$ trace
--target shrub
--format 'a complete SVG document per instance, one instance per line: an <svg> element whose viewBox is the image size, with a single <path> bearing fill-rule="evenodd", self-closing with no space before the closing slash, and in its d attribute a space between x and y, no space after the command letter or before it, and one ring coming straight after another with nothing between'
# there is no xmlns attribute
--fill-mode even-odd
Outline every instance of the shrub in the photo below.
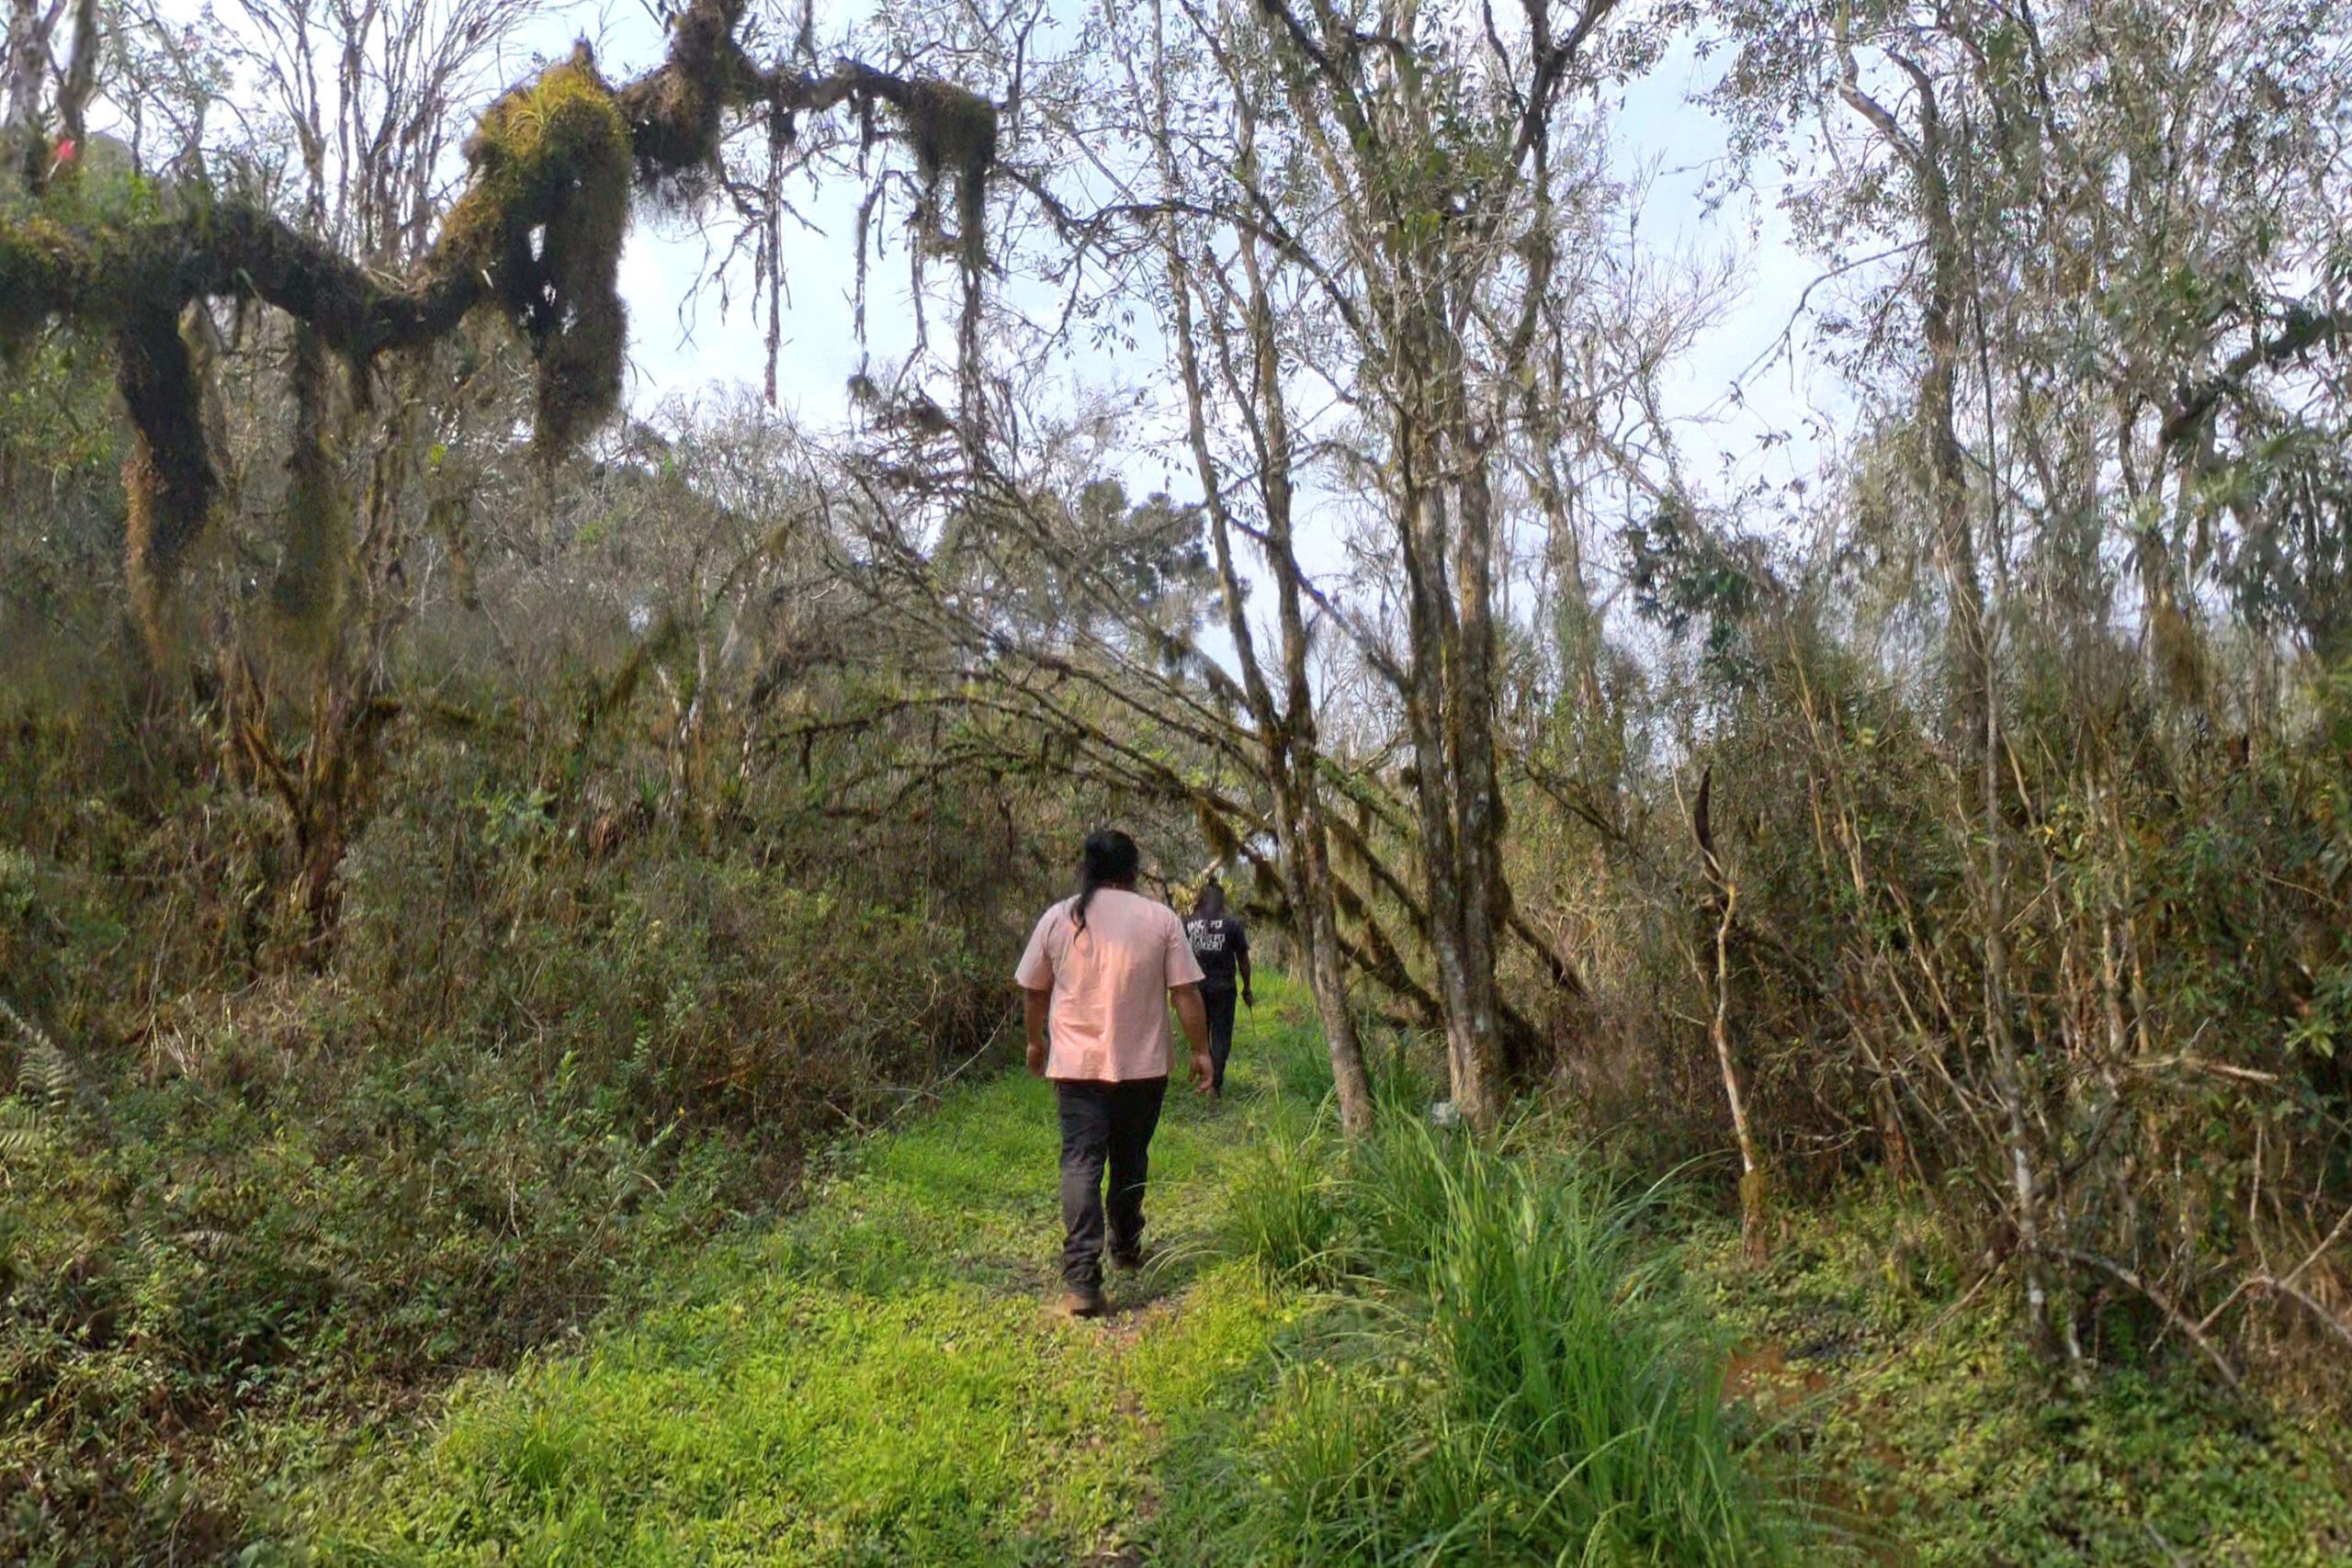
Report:
<svg viewBox="0 0 2352 1568"><path fill-rule="evenodd" d="M0 1560L87 1564L232 1559L274 1473L324 1459L346 1424L405 1406L457 1369L507 1363L626 1298L662 1258L788 1196L805 1146L875 1118L989 1039L1009 1007L1000 970L1035 887L1001 871L950 906L927 896L929 824L917 816L890 878L783 809L733 827L646 819L618 846L591 844L591 789L551 790L535 728L412 737L345 864L341 940L311 964L279 931L287 839L271 803L193 766L177 724L97 705L70 717L16 690L25 713L0 728L0 998L32 1028L1 1031L0 1130ZM151 773L125 761L143 750L170 759Z"/></svg>

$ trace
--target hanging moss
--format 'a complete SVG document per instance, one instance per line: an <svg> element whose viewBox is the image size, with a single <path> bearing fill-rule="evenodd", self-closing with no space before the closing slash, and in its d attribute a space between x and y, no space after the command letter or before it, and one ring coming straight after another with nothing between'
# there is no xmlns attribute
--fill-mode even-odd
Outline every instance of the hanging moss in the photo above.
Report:
<svg viewBox="0 0 2352 1568"><path fill-rule="evenodd" d="M543 458L559 455L616 407L621 388L627 318L616 287L619 255L628 227L631 175L630 133L613 95L598 74L584 40L570 59L493 104L465 149L475 176L447 218L435 267L484 276L492 297L528 342L538 368L536 444Z"/></svg>
<svg viewBox="0 0 2352 1568"><path fill-rule="evenodd" d="M346 588L351 545L349 499L345 486L336 433L339 424L334 366L318 334L306 326L297 326L293 340L294 442L288 460L282 558L271 589L272 604L290 628L313 638L332 624Z"/></svg>
<svg viewBox="0 0 2352 1568"><path fill-rule="evenodd" d="M1197 821L1204 840L1219 861L1228 863L1238 859L1241 852L1240 841L1223 814L1207 795L1195 795L1193 803Z"/></svg>
<svg viewBox="0 0 2352 1568"><path fill-rule="evenodd" d="M649 192L674 192L682 182L688 186L685 195L698 194L695 178L718 164L723 112L729 102L746 102L763 96L765 85L736 42L734 33L742 7L729 0L697 0L672 18L669 54L663 65L621 90L617 101L628 124L640 178Z"/></svg>
<svg viewBox="0 0 2352 1568"><path fill-rule="evenodd" d="M321 617L340 601L347 502L332 492L334 455L318 414L324 355L341 356L354 396L363 396L375 355L430 344L488 302L525 337L538 369L536 449L551 461L612 412L621 392L628 322L616 283L634 181L656 197L689 194L716 174L729 110L765 112L773 141L789 141L794 117L851 104L869 124L876 102L896 109L930 198L925 217L934 241L949 243L938 220L938 182L955 180L967 278L966 349L974 354L986 178L995 161L997 110L987 99L943 83L901 77L847 61L819 76L758 69L735 39L742 0L695 0L673 19L668 56L659 68L616 92L599 76L588 46L495 102L465 148L472 174L420 276L408 287L386 282L258 206L129 182L130 201L94 207L68 181L48 193L0 191L0 352L28 340L54 315L110 333L135 439L124 476L130 502L129 578L151 641L164 648L164 607L177 568L207 523L220 489L199 422L200 389L178 325L184 310L209 298L258 299L284 311L312 334L319 359L297 369L297 405L310 400L289 461L288 570L276 588L281 605L299 617Z"/></svg>
<svg viewBox="0 0 2352 1568"><path fill-rule="evenodd" d="M127 503L126 574L140 623L160 660L168 644L164 604L181 562L208 521L220 490L200 425L200 394L187 345L180 334L178 310L149 307L136 310L116 331L119 384L133 424L133 440L124 472Z"/></svg>
<svg viewBox="0 0 2352 1568"><path fill-rule="evenodd" d="M997 106L986 98L944 82L924 79L909 83L899 107L907 126L907 140L926 188L933 231L936 236L937 185L943 177L955 180L959 220L956 237L967 265L977 270L984 259L984 211L987 177L995 162L998 124Z"/></svg>
<svg viewBox="0 0 2352 1568"><path fill-rule="evenodd" d="M1279 909L1287 908L1287 894L1279 882L1272 866L1264 856L1255 856L1250 859L1250 870L1256 904L1261 908Z"/></svg>

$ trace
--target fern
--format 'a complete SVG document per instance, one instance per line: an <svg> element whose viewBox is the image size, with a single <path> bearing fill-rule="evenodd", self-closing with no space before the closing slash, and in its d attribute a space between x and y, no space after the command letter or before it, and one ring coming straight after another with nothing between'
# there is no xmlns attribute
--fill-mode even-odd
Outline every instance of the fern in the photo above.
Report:
<svg viewBox="0 0 2352 1568"><path fill-rule="evenodd" d="M0 1162L28 1160L42 1153L50 1143L47 1119L36 1109L18 1100L0 1100Z"/></svg>
<svg viewBox="0 0 2352 1568"><path fill-rule="evenodd" d="M18 1092L31 1096L54 1111L62 1111L72 1104L77 1087L72 1065L62 1049L44 1032L15 1010L6 999L0 999L0 1017L13 1026L23 1043L24 1052L17 1077Z"/></svg>
<svg viewBox="0 0 2352 1568"><path fill-rule="evenodd" d="M228 1256L239 1239L233 1232L209 1227L195 1227L180 1231L175 1239L179 1246L198 1257L209 1261L216 1261Z"/></svg>

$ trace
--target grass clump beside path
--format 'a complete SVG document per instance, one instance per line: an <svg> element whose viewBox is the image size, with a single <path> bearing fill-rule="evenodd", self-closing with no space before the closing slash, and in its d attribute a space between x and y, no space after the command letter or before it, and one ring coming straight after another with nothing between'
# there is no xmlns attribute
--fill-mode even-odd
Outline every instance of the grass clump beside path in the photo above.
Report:
<svg viewBox="0 0 2352 1568"><path fill-rule="evenodd" d="M1238 1090L1219 1108L1174 1091L1154 1149L1151 1269L1113 1284L1118 1313L1104 1324L1055 1316L1056 1136L1049 1089L1012 1076L964 1090L919 1121L848 1151L797 1219L709 1250L669 1298L568 1353L460 1387L424 1442L360 1452L297 1506L306 1554L322 1562L467 1564L1760 1562L1776 1559L1770 1529L1715 1421L1716 1358L1642 1303L1623 1205L1563 1163L1520 1164L1427 1132L1393 1106L1382 1134L1342 1159L1318 1111L1329 1077L1300 1000L1273 985L1237 1051Z"/></svg>
<svg viewBox="0 0 2352 1568"><path fill-rule="evenodd" d="M1278 1383L1235 1433L1204 1443L1194 1472L1204 1483L1175 1495L1170 1514L1192 1514L1210 1562L1645 1564L1718 1568L1790 1561L1801 1520L1747 1471L1722 1407L1723 1357L1712 1333L1685 1312L1663 1264L1671 1255L1640 1232L1659 1211L1652 1194L1620 1190L1586 1159L1561 1148L1483 1145L1413 1114L1414 1094L1389 1093L1372 1134L1344 1145L1321 1126L1301 1136L1272 1127L1236 1172L1227 1245L1273 1278L1322 1287L1322 1310L1296 1338Z"/></svg>

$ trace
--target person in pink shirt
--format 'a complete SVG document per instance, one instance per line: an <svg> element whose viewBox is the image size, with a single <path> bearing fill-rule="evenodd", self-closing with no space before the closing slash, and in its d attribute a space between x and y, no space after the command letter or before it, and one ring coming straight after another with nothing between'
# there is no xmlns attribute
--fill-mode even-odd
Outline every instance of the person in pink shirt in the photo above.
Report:
<svg viewBox="0 0 2352 1568"><path fill-rule="evenodd" d="M1038 921L1014 976L1024 992L1028 1070L1055 1083L1061 1134L1060 1187L1063 1212L1065 1307L1073 1316L1095 1316L1108 1309L1102 1289L1102 1254L1123 1269L1139 1267L1148 1148L1159 1116L1171 1066L1170 1000L1191 1045L1191 1075L1196 1089L1205 1089L1212 1077L1200 969L1176 912L1134 890L1141 859L1136 842L1125 832L1104 829L1084 840L1080 893L1051 907Z"/></svg>

